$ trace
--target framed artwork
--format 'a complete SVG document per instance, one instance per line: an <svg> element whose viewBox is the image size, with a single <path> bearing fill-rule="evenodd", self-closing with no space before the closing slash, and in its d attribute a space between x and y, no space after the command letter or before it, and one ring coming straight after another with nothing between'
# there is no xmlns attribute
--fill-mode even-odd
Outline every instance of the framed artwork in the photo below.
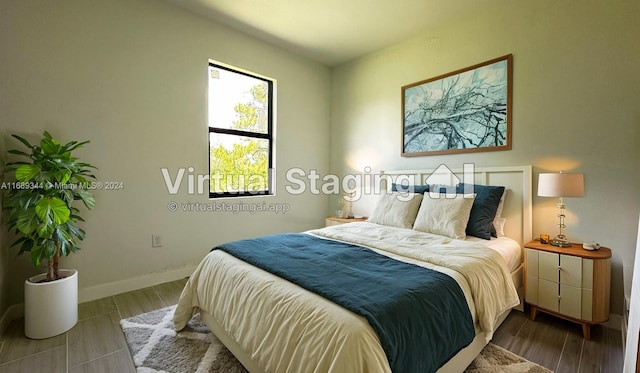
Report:
<svg viewBox="0 0 640 373"><path fill-rule="evenodd" d="M512 55L507 55L466 68L408 85L402 87L402 153L403 157L504 150L511 150L512 74Z"/></svg>

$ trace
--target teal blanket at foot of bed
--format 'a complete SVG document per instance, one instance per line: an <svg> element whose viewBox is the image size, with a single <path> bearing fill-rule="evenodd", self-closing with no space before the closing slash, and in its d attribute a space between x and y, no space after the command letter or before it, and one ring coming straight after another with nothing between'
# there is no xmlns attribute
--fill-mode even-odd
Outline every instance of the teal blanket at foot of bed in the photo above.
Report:
<svg viewBox="0 0 640 373"><path fill-rule="evenodd" d="M379 337L393 372L408 373L434 372L473 340L475 334L472 318L463 293L456 281L447 275L434 270L395 260L360 246L324 239L307 234L278 234L224 244L216 247L242 260L296 284L366 318Z"/></svg>

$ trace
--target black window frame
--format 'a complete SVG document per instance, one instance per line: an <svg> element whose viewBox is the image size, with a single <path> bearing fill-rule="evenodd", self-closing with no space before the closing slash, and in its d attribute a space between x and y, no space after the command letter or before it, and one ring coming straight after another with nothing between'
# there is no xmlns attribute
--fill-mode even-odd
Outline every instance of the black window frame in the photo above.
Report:
<svg viewBox="0 0 640 373"><path fill-rule="evenodd" d="M213 133L268 140L269 144L268 157L267 190L254 191L214 192L211 191L211 185L209 182L209 198L247 197L252 196L258 196L275 195L274 164L274 133L273 117L274 108L273 104L274 84L275 80L217 62L210 61L208 71L211 67L224 70L243 75L266 82L267 84L267 108L266 112L267 122L267 133L263 133L233 129L212 127L207 122L208 132L207 136L209 173L211 170L211 152L210 134ZM209 75L208 79L212 79Z"/></svg>

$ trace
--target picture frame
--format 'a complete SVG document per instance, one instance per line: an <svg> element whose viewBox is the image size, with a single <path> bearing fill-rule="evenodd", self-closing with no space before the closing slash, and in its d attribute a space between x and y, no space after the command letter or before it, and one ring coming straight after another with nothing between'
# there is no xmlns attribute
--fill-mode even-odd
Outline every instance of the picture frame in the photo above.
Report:
<svg viewBox="0 0 640 373"><path fill-rule="evenodd" d="M402 133L401 156L406 157L506 150L511 150L512 76L513 56L510 54L449 73L403 86L401 90L402 106Z"/></svg>

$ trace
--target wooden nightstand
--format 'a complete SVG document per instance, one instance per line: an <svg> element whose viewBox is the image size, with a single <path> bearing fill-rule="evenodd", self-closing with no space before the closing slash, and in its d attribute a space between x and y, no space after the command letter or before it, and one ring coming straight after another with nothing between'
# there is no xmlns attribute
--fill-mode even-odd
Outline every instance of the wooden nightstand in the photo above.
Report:
<svg viewBox="0 0 640 373"><path fill-rule="evenodd" d="M325 225L326 227L336 225L355 222L362 222L367 220L367 217L357 218L341 218L332 216L325 218Z"/></svg>
<svg viewBox="0 0 640 373"><path fill-rule="evenodd" d="M609 318L611 263L611 249L603 247L595 251L589 251L582 248L582 244L574 244L569 248L560 248L546 244L541 244L538 239L525 244L525 301L531 305L530 319L535 321L537 310L582 324L584 339L590 339L590 325L606 322Z"/></svg>

